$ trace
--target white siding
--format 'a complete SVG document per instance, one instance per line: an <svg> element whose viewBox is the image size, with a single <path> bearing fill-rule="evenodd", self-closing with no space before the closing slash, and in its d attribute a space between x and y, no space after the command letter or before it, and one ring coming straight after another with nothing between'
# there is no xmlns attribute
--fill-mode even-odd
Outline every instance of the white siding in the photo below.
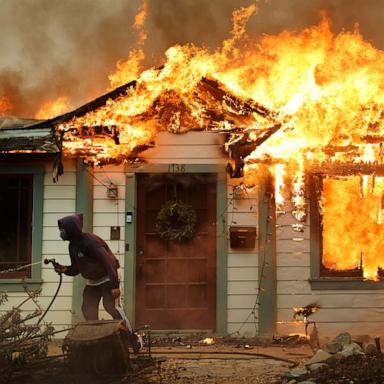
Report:
<svg viewBox="0 0 384 384"><path fill-rule="evenodd" d="M119 261L121 266L120 274L121 272L122 288L124 284L124 255L125 233L125 219L124 215L125 209L125 182L126 178L123 165L107 166L101 168L96 167L92 170L94 177L94 187L93 191L94 205L93 232L105 240ZM107 194L108 186L112 183L118 187L118 195L116 199L108 198ZM110 240L110 230L111 226L120 226L120 240ZM111 319L110 315L104 310L101 304L99 314L100 319Z"/></svg>
<svg viewBox="0 0 384 384"><path fill-rule="evenodd" d="M289 200L283 209L287 213L277 218L277 295L278 317L279 323L276 330L280 334L286 334L299 332L304 333L304 325L293 323L293 307L300 307L316 302L321 308L314 314L309 319L316 322L320 338L326 339L346 331L354 335L368 334L372 336L379 335L384 335L384 312L382 303L384 302L384 293L378 290L320 290L312 291L309 281L310 273L310 247L309 224L309 213L307 220L304 224L304 233L293 231L291 225L297 222L291 214L292 209Z"/></svg>
<svg viewBox="0 0 384 384"><path fill-rule="evenodd" d="M57 183L53 183L52 176L52 162L47 162L45 167L44 186L43 219L42 238L43 236L42 251L42 261L46 258L55 258L59 263L68 264L68 243L63 242L60 238L56 220L66 215L75 213L76 166L74 160L66 160L64 163L64 174L59 179ZM68 327L71 323L72 289L72 277L63 276L63 282L60 291L51 308L43 320L50 323L51 321L57 330ZM46 265L42 262L42 277L43 283L41 287L41 294L38 298L38 303L44 311L49 304L58 286L59 280L58 276L54 271L51 264ZM1 309L5 311L21 303L27 296L24 292L8 292L9 297L8 301ZM22 306L23 316L37 308L31 300L27 304Z"/></svg>
<svg viewBox="0 0 384 384"><path fill-rule="evenodd" d="M384 313L381 308L384 301L384 292L376 290L332 291L328 290L312 291L308 279L310 275L310 255L309 216L304 224L304 232L295 232L291 225L297 223L291 214L292 208L288 200L284 208L285 213L277 217L276 235L277 247L277 314L278 318L277 333L304 332L304 325L293 323L293 308L316 303L322 308L310 318L316 322L321 337L330 336L346 330L354 334L361 333L382 334L384 327ZM228 239L227 277L227 310L228 332L235 335L254 336L259 323L251 313L257 299L259 266L257 245L254 250L231 250ZM124 267L125 222L124 218L126 191L124 165L94 168L94 187L93 191L94 205L94 232L107 241ZM222 150L223 139L221 135L203 132L192 132L180 135L175 135L163 132L156 137L156 147L143 152L142 157L149 164L225 164L227 160ZM74 213L76 184L75 161L69 160L64 163L65 173L55 185L52 181L51 164L47 165L45 178L43 232L43 258L55 258L63 264L68 262L67 244L58 239L57 220L64 215ZM228 199L225 215L228 225L258 225L258 208L257 190L247 194L238 199L234 199L232 187L240 181L228 179L227 195ZM70 324L71 316L72 278L65 277L60 293L47 318L59 327ZM41 303L46 306L57 286L58 278L50 266L43 266L43 281ZM110 241L110 226L121 226L121 241ZM111 182L118 186L118 198L114 200L107 197L107 187ZM23 297L22 293L13 293L8 305L14 305ZM110 318L102 310L101 317ZM144 164L138 166L142 170L146 168Z"/></svg>
<svg viewBox="0 0 384 384"><path fill-rule="evenodd" d="M255 249L248 250L231 249L230 244L228 239L228 333L234 336L242 336L251 337L256 335L258 327L257 310L255 316L252 314L257 299L259 267L258 258L257 240ZM228 229L232 225L246 225L257 226L258 220L258 191L256 189L248 193L244 193L239 199L233 192L233 187L239 184L239 179L228 179L228 211L227 215Z"/></svg>
<svg viewBox="0 0 384 384"><path fill-rule="evenodd" d="M224 136L216 133L202 132L190 132L183 134L173 134L166 132L162 132L156 136L156 146L143 152L142 156L147 163L162 164L170 164L174 163L183 164L226 164L226 159L222 144L224 143Z"/></svg>
<svg viewBox="0 0 384 384"><path fill-rule="evenodd" d="M100 168L96 167L90 170L93 174L93 197L94 201L93 224L93 232L105 240L119 259L122 267L122 277L124 277L124 264L125 224L126 174L123 165L112 165ZM256 248L251 250L232 250L228 244L227 279L227 310L228 332L234 335L255 336L258 326L257 321L251 313L257 297L258 283L258 254L256 241ZM67 244L61 240L57 228L57 220L63 216L75 213L76 203L76 160L65 160L64 165L64 173L56 184L52 182L51 162L47 164L44 185L43 240L43 258L54 258L59 262L66 265L69 261ZM224 135L205 132L192 132L178 135L162 132L156 138L156 147L149 149L141 154L147 164L217 164L226 165L228 156L223 152ZM257 211L258 203L257 190L238 199L233 199L233 187L240 181L228 179L227 195L228 199L227 209L222 213L229 225L257 225L258 219ZM53 322L54 326L58 328L68 326L71 322L72 278L64 276L61 290L45 320ZM58 278L51 265L43 266L42 274L43 280L41 302L43 307L48 304L57 287ZM110 241L110 226L121 226L121 241ZM118 186L118 199L107 198L107 187L111 182ZM11 294L9 306L15 305L24 294ZM101 310L101 318L109 318L108 314ZM145 170L145 164L139 164L140 171ZM224 233L226 240L229 244L229 233ZM217 217L218 222L223 218Z"/></svg>
<svg viewBox="0 0 384 384"><path fill-rule="evenodd" d="M60 176L55 184L52 179L52 163L47 163L45 168L44 187L43 224L43 232L42 259L46 259L55 258L60 264L69 265L68 244L60 239L57 224L59 218L75 213L76 207L76 162L73 160L65 160L63 164L64 166L64 175ZM72 278L67 276L63 276L63 282L57 297L54 302L51 308L43 321L52 322L56 329L71 326L72 290ZM42 293L40 299L43 309L48 305L56 290L59 281L59 277L54 271L51 264L48 265L42 264L42 280L43 278Z"/></svg>

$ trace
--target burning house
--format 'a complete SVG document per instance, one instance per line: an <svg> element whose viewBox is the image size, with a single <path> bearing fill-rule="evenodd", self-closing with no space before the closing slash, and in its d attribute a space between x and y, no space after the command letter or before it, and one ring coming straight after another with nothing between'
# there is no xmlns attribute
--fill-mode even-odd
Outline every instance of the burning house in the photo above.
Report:
<svg viewBox="0 0 384 384"><path fill-rule="evenodd" d="M119 84L114 90L72 111L47 120L32 121L3 119L0 131L0 152L1 201L13 225L2 225L1 268L8 271L29 263L30 268L2 273L0 287L17 296L22 289L21 278L30 287L41 287L43 299L48 301L56 282L54 271L39 264L43 258L55 258L64 265L67 259L66 244L59 240L57 226L58 217L81 211L85 216L84 228L106 239L122 265L125 308L136 326L150 324L154 330L194 330L236 335L269 335L303 331L303 323L294 321L292 308L303 308L316 301L319 310L310 314L320 333L331 335L341 332L381 334L384 312L381 307L384 269L383 244L383 114L384 54L365 42L357 32L333 35L326 20L319 25L300 32L266 37L243 52L233 47L239 36L224 43L221 52L209 53L192 46L169 48L165 65L144 72L133 81ZM46 318L58 327L80 320L81 280L66 277L57 301Z"/></svg>

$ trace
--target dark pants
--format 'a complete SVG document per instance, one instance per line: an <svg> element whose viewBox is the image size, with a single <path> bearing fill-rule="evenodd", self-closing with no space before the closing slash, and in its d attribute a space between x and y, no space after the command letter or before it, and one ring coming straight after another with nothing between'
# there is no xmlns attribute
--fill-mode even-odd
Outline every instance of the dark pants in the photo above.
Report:
<svg viewBox="0 0 384 384"><path fill-rule="evenodd" d="M83 295L82 311L84 316L86 320L98 320L98 314L99 304L102 297L103 300L103 305L106 311L111 315L114 320L121 319L121 316L115 307L115 300L112 295L110 282L106 282L102 284L97 286L88 286L88 285L84 288Z"/></svg>

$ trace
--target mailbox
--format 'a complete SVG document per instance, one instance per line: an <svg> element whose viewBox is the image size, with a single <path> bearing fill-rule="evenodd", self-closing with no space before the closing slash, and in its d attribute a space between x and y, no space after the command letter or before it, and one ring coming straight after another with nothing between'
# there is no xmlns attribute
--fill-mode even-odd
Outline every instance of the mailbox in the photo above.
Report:
<svg viewBox="0 0 384 384"><path fill-rule="evenodd" d="M245 248L249 249L255 247L256 233L256 226L230 226L230 248Z"/></svg>

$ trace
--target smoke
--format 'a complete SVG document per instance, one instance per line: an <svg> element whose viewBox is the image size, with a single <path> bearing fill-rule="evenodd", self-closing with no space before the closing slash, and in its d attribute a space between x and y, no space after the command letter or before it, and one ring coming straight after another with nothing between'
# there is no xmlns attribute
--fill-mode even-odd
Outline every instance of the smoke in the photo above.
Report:
<svg viewBox="0 0 384 384"><path fill-rule="evenodd" d="M68 96L72 106L76 107L104 93L108 86L108 75L114 71L117 61L126 59L138 43L139 35L132 27L141 4L139 0L0 0L0 97L8 96L14 106L12 113L24 117L33 116L41 104L64 95ZM144 46L145 57L144 68L160 64L165 50L175 44L193 43L214 49L229 37L232 28L231 15L234 9L254 4L255 0L147 0L148 10L144 25L147 35ZM259 12L249 20L247 31L249 35L274 34L286 29L299 29L319 22L319 10L326 10L334 31L352 30L358 22L363 36L381 50L384 46L382 0L261 0L257 3Z"/></svg>
<svg viewBox="0 0 384 384"><path fill-rule="evenodd" d="M319 15L320 11L325 11L331 21L333 31L337 33L344 30L353 31L357 23L365 39L372 42L378 49L384 49L384 39L383 30L384 14L381 12L383 4L381 0L291 0L267 0L263 3L259 2L259 17L250 21L250 29L256 34L274 34L286 29L300 29L315 24L319 21Z"/></svg>
<svg viewBox="0 0 384 384"><path fill-rule="evenodd" d="M136 10L132 0L116 0L112 2L105 0L64 0L0 0L0 57L0 96L6 95L11 98L14 108L13 113L20 116L32 116L43 102L65 95L69 95L72 106L76 106L103 93L108 83L107 73L112 71L117 60L128 55L135 38L131 28Z"/></svg>

